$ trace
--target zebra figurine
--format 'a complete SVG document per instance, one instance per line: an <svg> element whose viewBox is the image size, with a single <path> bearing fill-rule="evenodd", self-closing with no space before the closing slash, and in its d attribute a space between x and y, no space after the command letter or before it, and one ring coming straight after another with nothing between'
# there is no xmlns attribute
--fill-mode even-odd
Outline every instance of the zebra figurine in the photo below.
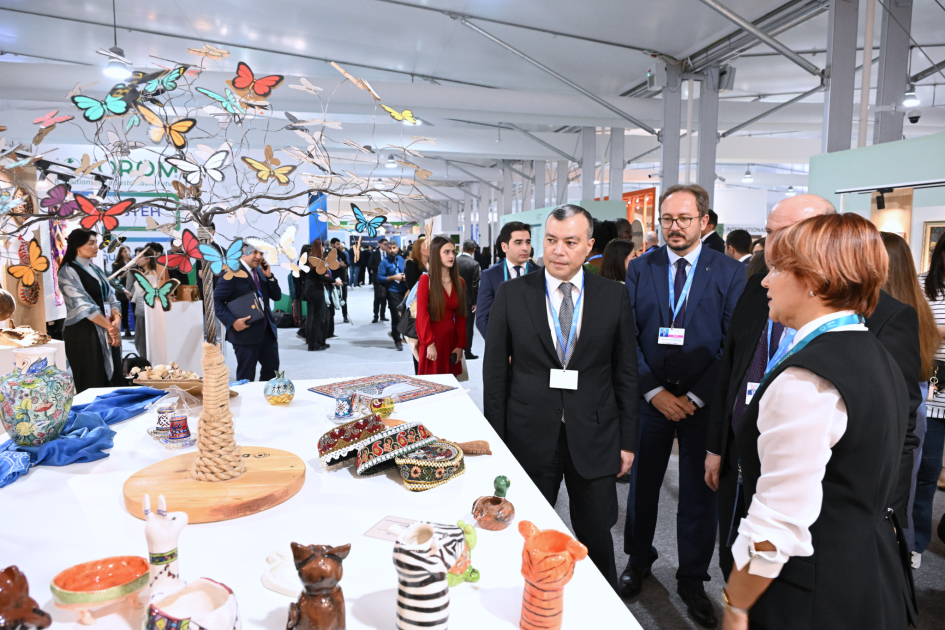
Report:
<svg viewBox="0 0 945 630"><path fill-rule="evenodd" d="M450 596L447 575L450 569L460 560L466 548L465 533L458 526L418 522L405 529L391 526L390 531L398 537L394 547L393 560L398 575L397 618L396 626L398 630L415 630L419 627L429 630L444 630L448 629Z"/></svg>

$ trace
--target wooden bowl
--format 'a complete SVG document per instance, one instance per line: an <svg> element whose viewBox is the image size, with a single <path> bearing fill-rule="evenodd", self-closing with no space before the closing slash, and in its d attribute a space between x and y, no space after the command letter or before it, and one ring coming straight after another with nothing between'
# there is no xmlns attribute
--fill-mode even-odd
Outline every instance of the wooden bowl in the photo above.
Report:
<svg viewBox="0 0 945 630"><path fill-rule="evenodd" d="M142 606L137 600L137 594L148 585L149 567L147 560L137 556L117 556L78 564L59 573L50 584L54 604L60 608L80 611L79 623L86 625L96 622L89 610L103 607L126 597L134 607L138 608Z"/></svg>
<svg viewBox="0 0 945 630"><path fill-rule="evenodd" d="M162 390L166 390L175 385L184 391L198 398L202 398L203 390L203 379L186 379L176 380L172 379L142 380L134 380L133 384L137 386L144 386ZM239 394L230 389L230 398L235 397Z"/></svg>

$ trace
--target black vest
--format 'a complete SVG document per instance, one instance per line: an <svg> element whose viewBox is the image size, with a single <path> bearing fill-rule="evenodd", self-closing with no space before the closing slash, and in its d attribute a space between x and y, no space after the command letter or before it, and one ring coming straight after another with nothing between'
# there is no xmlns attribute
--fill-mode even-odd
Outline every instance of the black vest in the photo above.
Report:
<svg viewBox="0 0 945 630"><path fill-rule="evenodd" d="M835 385L846 406L848 417L845 433L832 450L822 483L823 498L820 515L810 529L814 553L812 557L792 557L751 610L751 622L766 630L822 628L863 630L903 628L914 616L914 603L907 548L897 542L896 532L887 510L893 501L909 411L908 392L900 369L875 336L869 331L843 331L823 333L777 367L754 396L740 422L736 436L747 505L751 503L762 470L757 448L759 403L773 380L789 366L805 368Z"/></svg>
<svg viewBox="0 0 945 630"><path fill-rule="evenodd" d="M105 312L103 294L107 295L109 287L93 272L89 271L81 265L75 262L71 262L70 265L76 272L85 290L100 309L103 315Z"/></svg>

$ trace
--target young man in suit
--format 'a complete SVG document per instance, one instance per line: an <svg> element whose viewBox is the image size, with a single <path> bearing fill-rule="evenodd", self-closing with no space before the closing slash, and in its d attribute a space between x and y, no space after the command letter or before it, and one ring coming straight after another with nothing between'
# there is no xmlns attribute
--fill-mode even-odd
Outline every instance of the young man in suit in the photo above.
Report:
<svg viewBox="0 0 945 630"><path fill-rule="evenodd" d="M582 208L568 204L557 207L546 221L544 247L545 270L501 283L492 308L483 364L484 406L485 416L551 505L555 504L562 479L567 483L572 523L577 539L587 547L591 560L615 589L617 577L611 529L617 520L616 479L630 468L637 445L638 426L637 354L631 302L620 284L583 271L583 263L593 244L591 215Z"/></svg>
<svg viewBox="0 0 945 630"><path fill-rule="evenodd" d="M214 293L216 314L226 330L226 340L232 344L237 361L236 380L255 380L257 363L261 364L260 381L272 380L279 368L278 331L271 309L270 300L280 300L282 295L278 281L274 276L261 251L248 244L244 246L239 269L233 271L244 271L247 275L243 278L235 277L227 281L222 276L217 278ZM228 308L228 304L239 297L255 292L263 308L264 318L250 324L250 316L239 318Z"/></svg>
<svg viewBox="0 0 945 630"><path fill-rule="evenodd" d="M371 281L373 283L374 293L373 313L374 315L372 323L377 323L380 315L380 321L388 321L386 314L387 302L386 287L386 283L378 281L378 268L381 262L387 255L387 248L388 240L383 237L378 243L377 249L373 251L369 259L368 268L372 272Z"/></svg>
<svg viewBox="0 0 945 630"><path fill-rule="evenodd" d="M704 588L714 547L717 513L715 496L704 484L704 456L708 415L729 320L747 279L740 264L703 244L701 236L708 222L708 193L698 185L677 185L667 188L659 199L659 220L666 246L630 262L625 283L635 314L640 377L640 441L629 492L624 548L631 558L620 579L622 596L632 597L639 593L657 555L653 542L661 488L675 438L679 445L679 503L677 515L678 591L693 618L703 627L714 627L718 621Z"/></svg>
<svg viewBox="0 0 945 630"><path fill-rule="evenodd" d="M530 226L519 221L511 221L502 226L498 240L506 258L481 273L480 289L476 306L476 326L483 338L487 338L487 328L493 302L499 285L506 280L517 278L542 268L529 260L532 249Z"/></svg>
<svg viewBox="0 0 945 630"><path fill-rule="evenodd" d="M480 358L472 353L473 331L475 315L481 277L481 268L472 255L477 247L476 242L470 239L463 243L462 252L456 259L459 275L464 280L466 288L466 325L467 343L464 351L466 360L472 360Z"/></svg>
<svg viewBox="0 0 945 630"><path fill-rule="evenodd" d="M725 242L722 238L716 231L718 220L717 214L711 209L707 210L708 222L701 232L701 237L703 244L716 251L723 253L725 252Z"/></svg>
<svg viewBox="0 0 945 630"><path fill-rule="evenodd" d="M730 257L740 262L747 274L747 269L751 259L751 251L752 242L751 235L745 230L734 230L726 236L725 254Z"/></svg>
<svg viewBox="0 0 945 630"><path fill-rule="evenodd" d="M779 324L770 323L771 334L769 343L769 308L767 290L760 284L766 274L758 273L751 277L733 315L721 361L710 419L706 446L705 481L711 489L718 491L719 519L719 562L724 576L728 577L733 565L731 546L737 536L739 522L750 506L741 504L738 497L738 455L734 440L734 429L747 407L747 388L757 382L782 341L791 332ZM917 410L921 401L918 317L914 309L881 291L878 307L865 322L897 363L905 378L909 392L909 421L901 459L894 509L901 523L906 523L908 499L912 476L913 451L920 443L914 432ZM765 231L769 234L814 216L837 213L826 199L810 194L787 198L776 205L768 217Z"/></svg>

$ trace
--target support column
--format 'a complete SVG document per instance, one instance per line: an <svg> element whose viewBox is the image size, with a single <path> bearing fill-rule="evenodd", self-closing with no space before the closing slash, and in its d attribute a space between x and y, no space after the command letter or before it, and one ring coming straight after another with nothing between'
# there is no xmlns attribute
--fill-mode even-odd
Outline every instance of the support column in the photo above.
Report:
<svg viewBox="0 0 945 630"><path fill-rule="evenodd" d="M521 212L525 212L532 209L532 182L523 176L522 181ZM527 173L531 170L531 174L534 178L534 171L533 166L523 161L522 168L523 172Z"/></svg>
<svg viewBox="0 0 945 630"><path fill-rule="evenodd" d="M471 208L471 195L465 189L463 192L462 210L460 224L460 230L462 234L462 238L464 241L471 238L470 227L471 223L469 219Z"/></svg>
<svg viewBox="0 0 945 630"><path fill-rule="evenodd" d="M705 70L701 88L699 103L699 123L697 183L705 189L709 196L709 206L713 208L716 173L716 161L718 138L719 78L719 66L713 66Z"/></svg>
<svg viewBox="0 0 945 630"><path fill-rule="evenodd" d="M682 74L680 65L666 63L666 76L667 84L662 91L662 127L658 136L661 143L661 150L660 167L661 175L660 180L661 190L666 190L668 187L679 183L681 98L682 92Z"/></svg>
<svg viewBox="0 0 945 630"><path fill-rule="evenodd" d="M490 203L481 199L476 201L476 207L478 211L479 240L478 241L481 247L489 246L488 218ZM482 186L478 184L474 184L475 193L482 195ZM490 194L494 193L490 187Z"/></svg>
<svg viewBox="0 0 945 630"><path fill-rule="evenodd" d="M828 32L825 75L827 79L824 101L824 112L822 134L822 153L827 153L851 149L855 69L856 65L859 0L829 0Z"/></svg>
<svg viewBox="0 0 945 630"><path fill-rule="evenodd" d="M458 220L457 222L458 202L448 201L445 204L445 211L441 218L441 222L442 230L448 232L453 232L458 231Z"/></svg>
<svg viewBox="0 0 945 630"><path fill-rule="evenodd" d="M569 161L558 161L557 176L557 186L556 203L553 205L560 205L566 203L568 200L569 168Z"/></svg>
<svg viewBox="0 0 945 630"><path fill-rule="evenodd" d="M625 163L625 141L624 128L611 128L611 142L610 163L609 186L608 188L610 200L622 200L623 190L623 174Z"/></svg>
<svg viewBox="0 0 945 630"><path fill-rule="evenodd" d="M913 0L887 0L885 4L889 11L882 10L881 39L878 65L876 107L896 108L892 111L877 111L875 116L873 144L902 140L904 113L902 103L906 89L908 66ZM891 20L890 13L896 18Z"/></svg>
<svg viewBox="0 0 945 630"><path fill-rule="evenodd" d="M533 163L533 174L535 178L534 189L534 208L542 208L546 206L545 200L546 196L545 161L536 159Z"/></svg>
<svg viewBox="0 0 945 630"><path fill-rule="evenodd" d="M581 200L593 200L595 197L595 191L594 180L596 169L596 127L582 127L581 189Z"/></svg>
<svg viewBox="0 0 945 630"><path fill-rule="evenodd" d="M501 207L497 214L497 221L499 216L504 216L513 212L514 191L513 187L512 172L508 167L502 169L502 186L503 190L500 202Z"/></svg>

